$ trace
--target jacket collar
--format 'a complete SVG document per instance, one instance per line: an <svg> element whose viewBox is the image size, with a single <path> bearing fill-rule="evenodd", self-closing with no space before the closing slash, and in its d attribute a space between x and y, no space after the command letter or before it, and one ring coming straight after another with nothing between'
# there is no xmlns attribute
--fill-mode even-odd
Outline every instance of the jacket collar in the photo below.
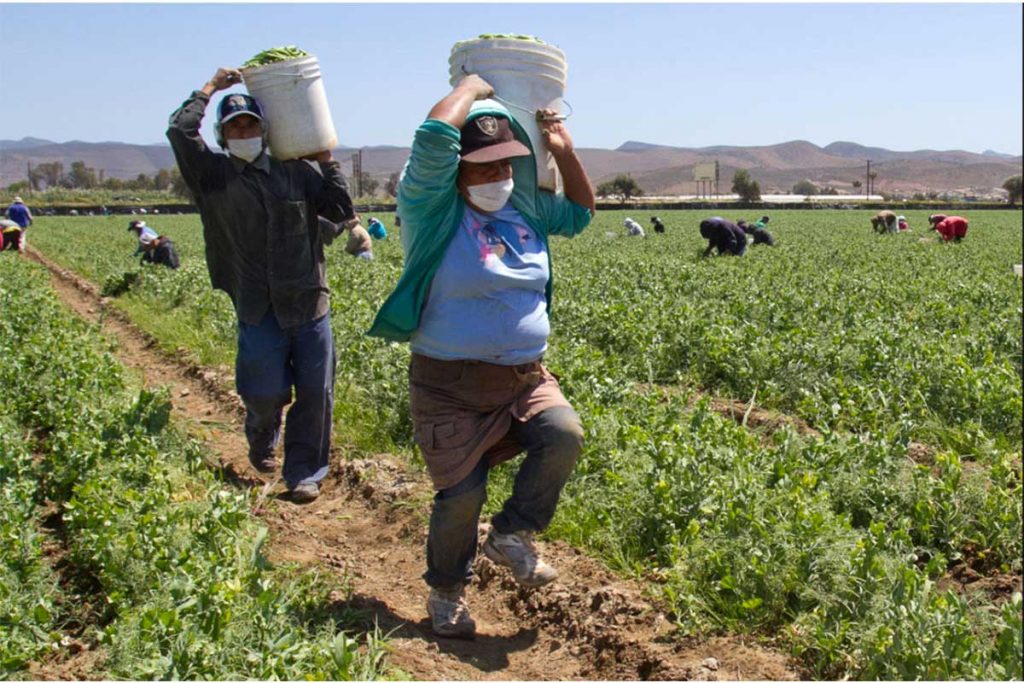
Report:
<svg viewBox="0 0 1024 683"><path fill-rule="evenodd" d="M229 154L229 156L237 172L241 173L246 166L251 166L263 172L268 175L270 174L270 165L269 156L265 150L257 159L250 163Z"/></svg>

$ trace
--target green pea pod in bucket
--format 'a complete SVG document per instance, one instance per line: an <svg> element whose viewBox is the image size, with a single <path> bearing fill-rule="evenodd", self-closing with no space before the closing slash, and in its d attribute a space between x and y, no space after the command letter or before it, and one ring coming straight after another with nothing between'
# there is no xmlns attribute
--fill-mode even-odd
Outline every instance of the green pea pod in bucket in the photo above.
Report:
<svg viewBox="0 0 1024 683"><path fill-rule="evenodd" d="M333 149L339 143L330 112L317 58L293 46L286 46L261 52L243 65L242 72L245 85L250 94L260 103L267 119L270 152L276 158L282 160L294 159ZM261 64L254 66L249 65L257 62Z"/></svg>

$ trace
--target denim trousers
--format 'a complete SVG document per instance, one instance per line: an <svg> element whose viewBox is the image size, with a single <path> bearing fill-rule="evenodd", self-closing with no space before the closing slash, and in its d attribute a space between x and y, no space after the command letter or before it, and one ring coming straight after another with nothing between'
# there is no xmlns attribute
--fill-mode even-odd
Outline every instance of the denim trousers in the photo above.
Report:
<svg viewBox="0 0 1024 683"><path fill-rule="evenodd" d="M246 407L245 432L252 455L263 456L272 453L280 438L283 408L294 400L287 413L285 429L283 477L290 489L302 483L318 482L327 475L331 433L336 359L329 314L315 320L282 329L272 311L268 311L259 324L252 325L239 321L236 366L236 388Z"/></svg>
<svg viewBox="0 0 1024 683"><path fill-rule="evenodd" d="M492 527L501 534L522 530L541 531L547 527L553 517L562 490L582 450L583 432L579 416L570 406L548 408L526 422L513 421L509 433L525 448L526 454L514 479L512 494L492 520ZM466 583L472 578L472 565L476 555L479 516L487 496L486 487L489 469L485 456L472 472L460 482L435 494L430 520L427 547L427 571L422 577L433 588L450 589Z"/></svg>

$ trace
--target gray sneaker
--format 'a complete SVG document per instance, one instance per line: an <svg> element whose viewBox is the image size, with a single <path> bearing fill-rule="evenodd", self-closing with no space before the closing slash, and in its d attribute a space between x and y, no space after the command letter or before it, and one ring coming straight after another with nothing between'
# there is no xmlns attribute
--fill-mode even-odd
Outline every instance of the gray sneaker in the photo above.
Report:
<svg viewBox="0 0 1024 683"><path fill-rule="evenodd" d="M432 588L427 603L427 610L432 622L432 629L435 634L442 637L471 639L475 637L476 625L470 614L465 597L465 590L463 586L448 590Z"/></svg>
<svg viewBox="0 0 1024 683"><path fill-rule="evenodd" d="M319 485L314 482L305 482L297 485L291 489L291 496L293 501L299 503L306 503L315 500L319 495Z"/></svg>
<svg viewBox="0 0 1024 683"><path fill-rule="evenodd" d="M494 563L511 568L516 581L521 585L529 587L539 587L554 581L558 575L557 570L543 561L540 557L533 539L533 532L524 530L506 534L497 533L492 527L483 546L483 552Z"/></svg>

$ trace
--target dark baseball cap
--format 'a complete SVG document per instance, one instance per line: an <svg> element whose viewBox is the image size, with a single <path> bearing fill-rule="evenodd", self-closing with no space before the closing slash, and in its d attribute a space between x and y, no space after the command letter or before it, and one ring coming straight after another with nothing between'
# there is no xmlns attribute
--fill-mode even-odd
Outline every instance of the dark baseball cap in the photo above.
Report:
<svg viewBox="0 0 1024 683"><path fill-rule="evenodd" d="M487 163L506 158L527 156L531 154L529 148L515 139L508 118L489 115L482 115L469 120L462 126L460 138L462 160L473 163Z"/></svg>
<svg viewBox="0 0 1024 683"><path fill-rule="evenodd" d="M222 124L242 115L250 115L262 121L264 119L262 110L258 102L252 97L248 95L238 93L234 93L222 99L218 107L218 122Z"/></svg>

